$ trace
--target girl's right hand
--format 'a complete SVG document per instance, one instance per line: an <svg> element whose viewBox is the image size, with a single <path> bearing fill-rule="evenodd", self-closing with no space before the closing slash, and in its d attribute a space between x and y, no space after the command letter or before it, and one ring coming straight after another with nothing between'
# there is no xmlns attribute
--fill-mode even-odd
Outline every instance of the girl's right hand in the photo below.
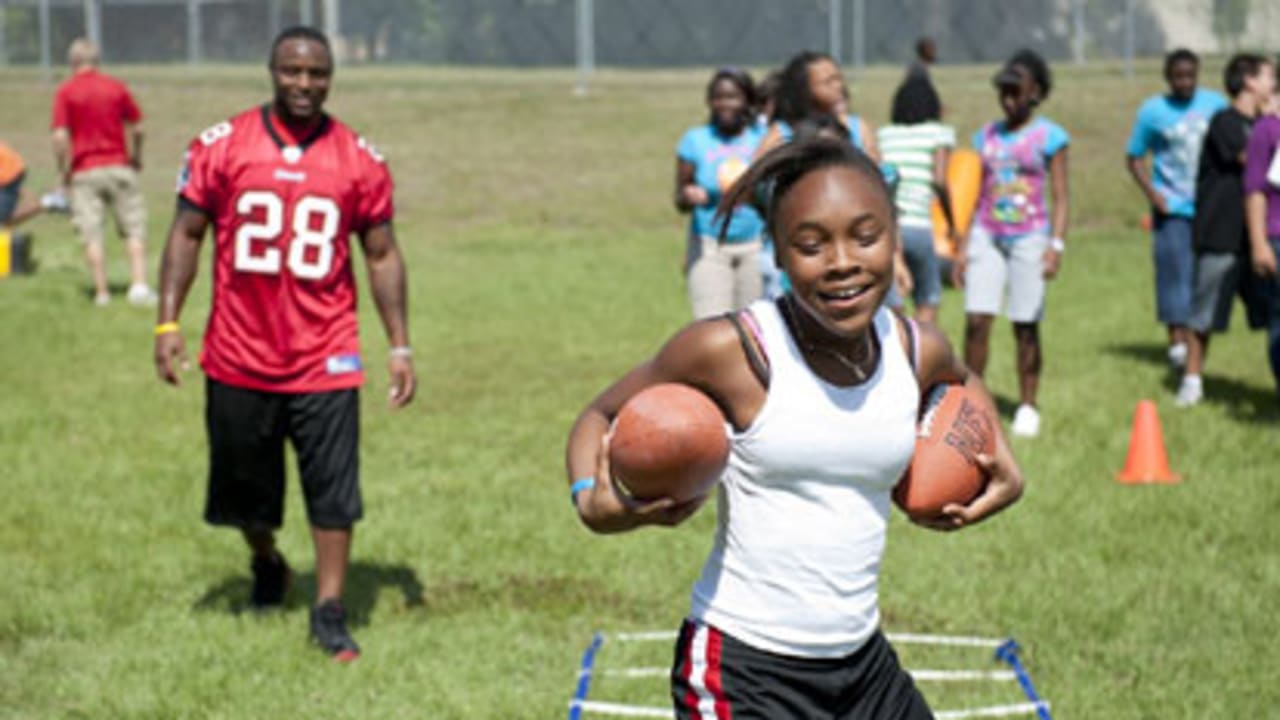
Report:
<svg viewBox="0 0 1280 720"><path fill-rule="evenodd" d="M596 532L623 532L647 525L676 526L700 509L706 497L680 502L667 498L645 501L635 499L618 490L612 476L609 464L609 441L612 433L606 433L602 438L597 462L595 487L578 494L577 509L584 523Z"/></svg>
<svg viewBox="0 0 1280 720"><path fill-rule="evenodd" d="M958 250L952 263L951 274L951 279L954 286L958 289L964 289L964 278L966 266L966 260L962 251Z"/></svg>
<svg viewBox="0 0 1280 720"><path fill-rule="evenodd" d="M681 195L684 202L690 206L697 207L705 205L709 202L709 196L706 190L698 185L691 183L684 185L681 189Z"/></svg>

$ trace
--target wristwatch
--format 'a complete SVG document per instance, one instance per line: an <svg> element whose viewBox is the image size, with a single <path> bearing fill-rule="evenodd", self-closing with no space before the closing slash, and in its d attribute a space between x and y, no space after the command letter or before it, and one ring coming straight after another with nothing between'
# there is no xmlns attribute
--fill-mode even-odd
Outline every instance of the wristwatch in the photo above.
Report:
<svg viewBox="0 0 1280 720"><path fill-rule="evenodd" d="M1050 249L1060 254L1064 253L1065 249L1065 243L1061 237L1053 237L1050 242Z"/></svg>

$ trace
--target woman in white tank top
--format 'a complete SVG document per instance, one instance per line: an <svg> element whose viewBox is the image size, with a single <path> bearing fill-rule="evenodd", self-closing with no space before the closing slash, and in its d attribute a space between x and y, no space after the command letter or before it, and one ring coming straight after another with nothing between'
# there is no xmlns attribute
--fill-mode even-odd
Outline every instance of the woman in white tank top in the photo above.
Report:
<svg viewBox="0 0 1280 720"><path fill-rule="evenodd" d="M679 381L699 389L718 404L732 427L730 459L718 492L718 526L713 549L693 590L691 612L680 635L672 678L673 701L679 718L930 718L930 710L878 630L877 582L893 488L911 458L921 391L939 383L962 383L979 390L991 407L984 385L958 362L943 335L930 325L913 326L882 306L892 280L897 228L887 187L872 160L846 143L816 140L785 145L760 158L724 199L720 212L756 198L756 188L768 188L758 204L777 243L777 260L792 280L792 291L776 302L760 300L741 314L696 322L680 331L653 357L609 387L582 412L569 437L567 460L573 501L583 523L600 534L681 522L698 509L698 501L678 504L668 499L639 504L616 493L607 464L607 426L627 399L647 386ZM943 531L961 528L1002 510L1022 494L1021 473L998 426L996 453L978 458L989 478L986 491L967 506L951 505L932 526Z"/></svg>

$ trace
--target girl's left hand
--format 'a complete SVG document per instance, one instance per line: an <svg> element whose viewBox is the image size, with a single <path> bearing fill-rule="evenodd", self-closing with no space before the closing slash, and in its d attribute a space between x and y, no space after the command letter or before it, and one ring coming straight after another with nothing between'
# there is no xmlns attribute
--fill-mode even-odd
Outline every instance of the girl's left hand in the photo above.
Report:
<svg viewBox="0 0 1280 720"><path fill-rule="evenodd" d="M944 507L941 514L934 519L920 522L923 526L942 531L956 530L979 522L986 518L999 512L1016 501L1022 494L1024 484L1020 469L1001 433L997 433L995 455L978 454L975 459L987 477L987 483L982 493L967 505L952 504Z"/></svg>
<svg viewBox="0 0 1280 720"><path fill-rule="evenodd" d="M1044 252L1043 259L1043 277L1050 280L1056 277L1061 265L1062 253L1050 248Z"/></svg>

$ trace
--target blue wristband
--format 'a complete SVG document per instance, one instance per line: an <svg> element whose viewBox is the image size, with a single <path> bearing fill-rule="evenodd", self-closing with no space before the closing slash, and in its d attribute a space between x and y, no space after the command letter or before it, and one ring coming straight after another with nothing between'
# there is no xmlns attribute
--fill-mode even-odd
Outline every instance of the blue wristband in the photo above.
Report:
<svg viewBox="0 0 1280 720"><path fill-rule="evenodd" d="M577 496L582 492L594 488L597 480L593 477L585 477L575 480L572 484L570 489L571 493L571 502L576 508L577 504Z"/></svg>

